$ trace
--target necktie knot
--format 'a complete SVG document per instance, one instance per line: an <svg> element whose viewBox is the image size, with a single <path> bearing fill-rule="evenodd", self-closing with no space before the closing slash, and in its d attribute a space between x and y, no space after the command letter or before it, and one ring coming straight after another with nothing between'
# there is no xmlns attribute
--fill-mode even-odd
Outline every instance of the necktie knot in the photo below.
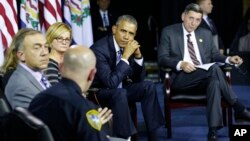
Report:
<svg viewBox="0 0 250 141"><path fill-rule="evenodd" d="M191 39L191 34L190 33L186 35L188 40L188 42L192 44L191 40L190 37Z"/></svg>
<svg viewBox="0 0 250 141"><path fill-rule="evenodd" d="M117 54L120 58L122 55L122 51L121 48L118 52L117 50Z"/></svg>
<svg viewBox="0 0 250 141"><path fill-rule="evenodd" d="M45 88L49 88L50 86L50 84L46 77L43 75L42 74L41 82Z"/></svg>

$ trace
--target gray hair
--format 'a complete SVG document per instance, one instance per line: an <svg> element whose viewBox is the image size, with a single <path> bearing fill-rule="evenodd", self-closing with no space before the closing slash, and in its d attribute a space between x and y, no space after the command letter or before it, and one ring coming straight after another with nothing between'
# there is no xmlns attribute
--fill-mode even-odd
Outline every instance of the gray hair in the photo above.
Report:
<svg viewBox="0 0 250 141"><path fill-rule="evenodd" d="M194 3L190 3L192 4L188 4L185 8L184 13L189 13L187 12L192 11L203 14L203 12L199 5Z"/></svg>
<svg viewBox="0 0 250 141"><path fill-rule="evenodd" d="M15 46L14 44L15 51L20 51L18 50L23 49L23 43L25 38L30 35L41 34L43 34L39 31L35 30L31 28L23 28L19 30L15 36Z"/></svg>
<svg viewBox="0 0 250 141"><path fill-rule="evenodd" d="M135 25L136 25L137 28L138 26L138 24L136 20L133 16L129 15L123 15L119 17L118 18L116 22L116 25L119 25L122 21L126 21Z"/></svg>

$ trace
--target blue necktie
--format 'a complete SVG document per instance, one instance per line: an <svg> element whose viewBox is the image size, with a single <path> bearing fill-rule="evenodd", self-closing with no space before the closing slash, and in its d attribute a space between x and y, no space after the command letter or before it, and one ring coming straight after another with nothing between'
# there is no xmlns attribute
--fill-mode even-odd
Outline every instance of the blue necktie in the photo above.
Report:
<svg viewBox="0 0 250 141"><path fill-rule="evenodd" d="M109 25L109 23L108 18L106 13L103 13L103 19L104 27L110 26Z"/></svg>
<svg viewBox="0 0 250 141"><path fill-rule="evenodd" d="M41 82L45 87L46 89L50 87L50 84L46 77L43 75L42 74Z"/></svg>
<svg viewBox="0 0 250 141"><path fill-rule="evenodd" d="M116 63L117 65L120 61L122 57L122 50L120 48L120 50L115 53L117 53L116 56Z"/></svg>

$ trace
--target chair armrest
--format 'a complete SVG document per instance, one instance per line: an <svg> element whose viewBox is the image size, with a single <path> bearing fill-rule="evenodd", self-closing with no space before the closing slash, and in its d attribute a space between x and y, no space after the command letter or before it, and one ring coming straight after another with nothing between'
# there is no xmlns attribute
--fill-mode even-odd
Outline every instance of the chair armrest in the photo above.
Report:
<svg viewBox="0 0 250 141"><path fill-rule="evenodd" d="M167 98L170 94L170 84L171 86L170 80L170 76L172 69L169 67L162 67L160 68L161 70L164 74L164 83L166 90Z"/></svg>
<svg viewBox="0 0 250 141"><path fill-rule="evenodd" d="M169 67L162 67L160 68L162 72L167 73L169 73L173 70Z"/></svg>
<svg viewBox="0 0 250 141"><path fill-rule="evenodd" d="M222 69L225 71L231 71L232 70L232 66L227 64L226 64L222 66Z"/></svg>
<svg viewBox="0 0 250 141"><path fill-rule="evenodd" d="M223 66L222 67L223 72L224 71L226 78L227 81L230 86L231 84L231 74L232 66L227 64Z"/></svg>

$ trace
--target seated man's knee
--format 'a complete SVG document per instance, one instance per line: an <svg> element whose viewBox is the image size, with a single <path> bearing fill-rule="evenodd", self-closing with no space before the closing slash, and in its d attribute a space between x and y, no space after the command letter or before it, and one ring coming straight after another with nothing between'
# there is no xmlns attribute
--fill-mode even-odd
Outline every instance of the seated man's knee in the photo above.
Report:
<svg viewBox="0 0 250 141"><path fill-rule="evenodd" d="M156 88L155 84L153 82L149 81L145 81L144 80L143 85L145 92L145 94L151 94L149 95L155 94Z"/></svg>
<svg viewBox="0 0 250 141"><path fill-rule="evenodd" d="M217 79L212 78L210 79L209 80L208 86L213 87L219 87L220 85L220 81Z"/></svg>

